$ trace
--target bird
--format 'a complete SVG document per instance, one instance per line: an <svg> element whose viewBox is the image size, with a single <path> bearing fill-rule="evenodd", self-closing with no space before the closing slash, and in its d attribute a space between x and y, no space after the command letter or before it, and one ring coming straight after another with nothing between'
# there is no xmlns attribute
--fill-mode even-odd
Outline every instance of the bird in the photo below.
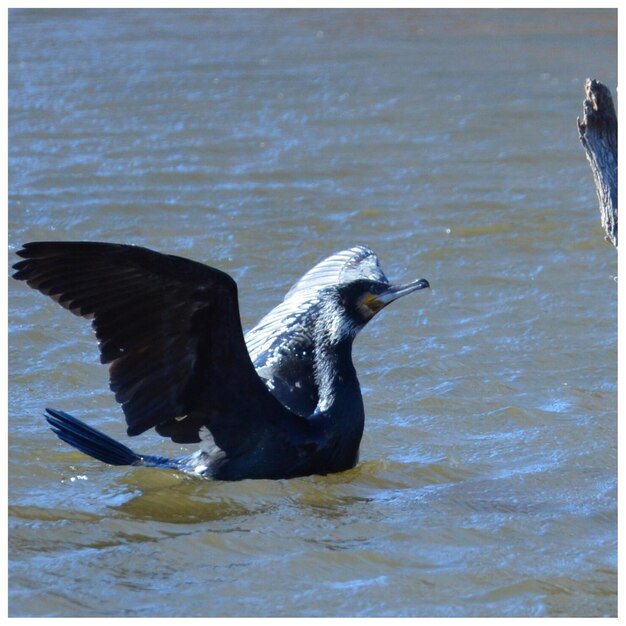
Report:
<svg viewBox="0 0 626 626"><path fill-rule="evenodd" d="M431 286L424 277L398 287L389 283L374 252L363 244L331 255L317 264L293 285L281 302L244 336L240 314L237 283L227 272L192 260L130 244L81 241L38 241L24 244L16 254L22 259L13 265L13 277L52 299L73 314L92 320L102 363L109 365L109 385L124 414L129 437L153 430L179 444L201 443L196 453L174 458L140 454L64 411L46 407L46 419L55 435L75 448L107 464L169 468L223 481L250 479L283 479L340 472L356 467L365 420L363 399L352 357L352 343L359 332L378 312L400 297Z"/></svg>

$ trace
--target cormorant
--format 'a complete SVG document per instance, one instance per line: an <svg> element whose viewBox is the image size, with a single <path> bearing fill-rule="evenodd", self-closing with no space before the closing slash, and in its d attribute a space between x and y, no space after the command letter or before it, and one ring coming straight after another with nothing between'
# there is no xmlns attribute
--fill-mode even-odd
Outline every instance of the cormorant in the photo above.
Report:
<svg viewBox="0 0 626 626"><path fill-rule="evenodd" d="M16 279L24 281L75 314L91 319L99 345L101 363L109 364L110 386L125 415L129 437L153 429L179 443L204 442L200 451L177 459L141 455L63 411L48 408L46 419L59 438L87 454L108 464L155 466L181 469L221 480L256 478L277 479L342 471L356 466L364 424L363 401L351 354L353 338L377 312L401 296L430 286L424 278L396 288L388 282L373 251L363 245L332 255L312 268L290 289L284 300L244 337L240 319L236 283L227 273L194 261L132 245L92 242L31 242L16 253L24 259L14 265Z"/></svg>

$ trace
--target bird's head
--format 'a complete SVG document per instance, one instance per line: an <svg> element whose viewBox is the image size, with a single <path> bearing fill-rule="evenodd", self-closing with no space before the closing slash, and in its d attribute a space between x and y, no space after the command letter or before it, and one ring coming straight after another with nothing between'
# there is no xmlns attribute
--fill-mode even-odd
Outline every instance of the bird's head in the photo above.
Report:
<svg viewBox="0 0 626 626"><path fill-rule="evenodd" d="M387 283L362 279L354 281L339 288L341 303L349 317L357 324L364 325L377 313L385 307L399 298L412 292L430 287L429 282L423 278L404 285L394 286Z"/></svg>
<svg viewBox="0 0 626 626"><path fill-rule="evenodd" d="M332 338L335 342L354 337L376 314L388 305L403 296L422 289L429 288L429 282L423 278L404 285L394 286L386 282L364 279L357 279L326 290L327 294L325 311L323 315Z"/></svg>

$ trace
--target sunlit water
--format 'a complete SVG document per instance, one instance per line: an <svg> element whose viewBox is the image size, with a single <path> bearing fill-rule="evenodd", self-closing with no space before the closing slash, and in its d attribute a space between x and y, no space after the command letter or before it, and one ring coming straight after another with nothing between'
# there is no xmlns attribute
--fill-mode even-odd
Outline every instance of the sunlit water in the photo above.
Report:
<svg viewBox="0 0 626 626"><path fill-rule="evenodd" d="M85 239L135 243L204 261L227 271L239 282L244 327L250 328L312 264L334 251L360 243L373 247L392 281L426 277L433 287L395 303L368 326L355 343L354 357L363 387L367 416L359 466L347 473L285 481L210 482L163 470L107 467L67 447L47 429L41 413L46 405L65 409L129 444L88 324L18 283L10 282L9 531L9 611L12 616L583 616L616 615L616 253L603 239L592 178L575 130L588 76L616 86L616 11L84 11L10 13L9 88L9 262L22 242L41 239ZM183 451L169 441L148 433L129 443L138 451L173 456Z"/></svg>

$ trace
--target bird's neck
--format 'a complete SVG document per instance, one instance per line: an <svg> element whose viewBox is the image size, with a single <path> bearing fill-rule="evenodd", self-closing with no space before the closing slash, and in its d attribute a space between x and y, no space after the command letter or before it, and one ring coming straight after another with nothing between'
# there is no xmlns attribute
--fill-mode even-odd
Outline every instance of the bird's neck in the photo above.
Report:
<svg viewBox="0 0 626 626"><path fill-rule="evenodd" d="M358 380L351 356L352 339L334 345L324 344L317 346L314 365L315 376L319 392L319 400L314 416L320 420L321 427L328 441L322 452L326 457L325 461L326 467L333 467L332 471L343 471L355 466L359 457L359 448L364 428L364 407Z"/></svg>
<svg viewBox="0 0 626 626"><path fill-rule="evenodd" d="M352 344L353 338L349 337L338 342L321 341L316 347L314 361L314 373L319 395L317 410L330 416L342 415L351 420L362 418L363 408L360 386L352 360Z"/></svg>

